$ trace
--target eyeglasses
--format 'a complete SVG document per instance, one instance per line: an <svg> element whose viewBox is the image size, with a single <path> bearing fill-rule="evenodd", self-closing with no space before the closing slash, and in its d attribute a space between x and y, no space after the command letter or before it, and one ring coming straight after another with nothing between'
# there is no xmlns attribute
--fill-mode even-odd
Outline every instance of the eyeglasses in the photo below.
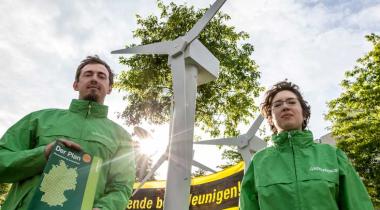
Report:
<svg viewBox="0 0 380 210"><path fill-rule="evenodd" d="M294 98L288 98L285 100L279 100L272 103L271 108L274 109L279 109L284 105L282 104L286 103L286 105L292 107L290 106L294 106L298 103L298 99Z"/></svg>

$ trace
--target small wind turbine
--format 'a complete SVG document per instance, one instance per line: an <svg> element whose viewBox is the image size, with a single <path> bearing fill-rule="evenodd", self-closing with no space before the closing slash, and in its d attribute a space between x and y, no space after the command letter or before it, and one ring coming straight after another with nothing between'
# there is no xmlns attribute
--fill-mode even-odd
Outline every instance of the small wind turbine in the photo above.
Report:
<svg viewBox="0 0 380 210"><path fill-rule="evenodd" d="M171 141L172 127L173 117L172 119L173 113L173 108L174 110L173 103L173 99L172 97L171 103L170 116L171 116L170 120L169 135L169 144L165 151L160 157L156 163L155 163L151 169L145 176L141 181L139 185L134 191L132 195L132 196L136 194L141 188L154 174L158 169L168 158L169 146ZM192 160L192 165L206 171L209 171L215 173L216 171L194 160ZM142 137L147 136L151 136L151 134L143 128L136 126L134 130L136 134L137 133Z"/></svg>
<svg viewBox="0 0 380 210"><path fill-rule="evenodd" d="M245 165L245 171L249 165L252 155L259 150L266 147L266 142L261 139L255 135L261 124L264 118L260 115L259 115L251 126L247 133L240 135L236 137L224 138L208 140L199 141L194 143L197 144L218 145L222 145L237 146L238 148L238 152L242 155Z"/></svg>
<svg viewBox="0 0 380 210"><path fill-rule="evenodd" d="M174 96L174 109L172 137L170 142L168 159L169 160L164 205L164 210L187 210L189 205L188 201L190 193L191 172L191 168L193 156L193 139L195 115L195 108L197 84L200 85L216 79L219 73L219 61L211 53L197 38L204 28L225 2L227 0L217 0L198 22L194 26L188 33L172 41L167 41L113 51L112 54L120 54L124 53L133 54L168 54L168 63L171 68L172 72Z"/></svg>

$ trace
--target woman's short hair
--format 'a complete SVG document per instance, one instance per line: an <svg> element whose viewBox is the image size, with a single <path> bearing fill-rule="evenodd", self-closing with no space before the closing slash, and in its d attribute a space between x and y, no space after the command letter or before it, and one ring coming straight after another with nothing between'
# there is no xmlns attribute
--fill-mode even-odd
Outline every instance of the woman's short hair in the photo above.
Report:
<svg viewBox="0 0 380 210"><path fill-rule="evenodd" d="M261 112L264 117L268 119L272 114L272 109L271 109L273 101L275 95L281 91L287 90L293 92L297 97L301 105L303 114L304 120L302 124L302 130L303 130L307 127L311 112L307 101L304 100L302 95L299 90L299 88L296 84L289 82L286 80L277 83L270 89L265 93L265 98L263 102L262 104L261 102ZM273 124L271 125L270 125L272 132L276 135L278 131Z"/></svg>

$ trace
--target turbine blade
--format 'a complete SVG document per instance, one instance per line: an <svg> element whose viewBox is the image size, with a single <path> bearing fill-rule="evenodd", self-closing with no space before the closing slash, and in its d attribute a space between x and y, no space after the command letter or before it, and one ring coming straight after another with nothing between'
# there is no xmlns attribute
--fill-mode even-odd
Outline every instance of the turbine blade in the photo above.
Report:
<svg viewBox="0 0 380 210"><path fill-rule="evenodd" d="M136 194L142 187L147 181L148 180L153 176L156 171L162 164L166 159L167 161L167 153L165 152L159 159L149 172L143 179L133 193L132 196Z"/></svg>
<svg viewBox="0 0 380 210"><path fill-rule="evenodd" d="M211 172L216 173L216 171L210 168L195 160L193 160L192 163L192 165L203 170Z"/></svg>
<svg viewBox="0 0 380 210"><path fill-rule="evenodd" d="M264 119L264 117L260 114L255 120L254 122L248 131L247 134L249 137L254 136L257 131L259 128Z"/></svg>
<svg viewBox="0 0 380 210"><path fill-rule="evenodd" d="M170 54L174 47L173 42L174 41L162 41L164 42L159 42L150 44L137 46L123 49L117 50L110 52L113 54Z"/></svg>
<svg viewBox="0 0 380 210"><path fill-rule="evenodd" d="M240 143L241 141L238 140L239 137L236 137L232 138L223 138L219 139L205 140L197 142L194 142L194 144L199 144L216 145L222 145L237 146L241 146Z"/></svg>
<svg viewBox="0 0 380 210"><path fill-rule="evenodd" d="M189 32L185 34L184 39L187 43L190 43L199 36L200 33L208 23L215 15L221 7L222 7L226 0L217 0L206 12L202 17L193 27Z"/></svg>

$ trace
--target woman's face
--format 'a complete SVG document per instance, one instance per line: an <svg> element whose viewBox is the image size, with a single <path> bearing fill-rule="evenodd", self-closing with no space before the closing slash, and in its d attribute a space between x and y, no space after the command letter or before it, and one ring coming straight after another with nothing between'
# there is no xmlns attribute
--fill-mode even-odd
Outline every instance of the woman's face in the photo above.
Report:
<svg viewBox="0 0 380 210"><path fill-rule="evenodd" d="M272 115L269 118L269 123L275 126L278 132L279 133L283 131L296 130L302 130L302 124L304 120L302 107L296 95L292 91L284 90L277 93L273 99L271 106Z"/></svg>

